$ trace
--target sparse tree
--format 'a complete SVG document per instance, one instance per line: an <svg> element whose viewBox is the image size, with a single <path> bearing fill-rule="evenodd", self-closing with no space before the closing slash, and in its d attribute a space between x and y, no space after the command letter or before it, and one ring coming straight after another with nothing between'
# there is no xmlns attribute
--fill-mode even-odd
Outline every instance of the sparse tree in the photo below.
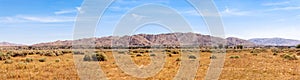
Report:
<svg viewBox="0 0 300 80"><path fill-rule="evenodd" d="M237 45L237 49L243 49L243 45Z"/></svg>

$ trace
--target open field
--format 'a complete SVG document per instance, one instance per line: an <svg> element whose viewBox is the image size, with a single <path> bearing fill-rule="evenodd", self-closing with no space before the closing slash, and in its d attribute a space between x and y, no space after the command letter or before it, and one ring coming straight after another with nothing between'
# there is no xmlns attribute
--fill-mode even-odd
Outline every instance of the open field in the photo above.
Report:
<svg viewBox="0 0 300 80"><path fill-rule="evenodd" d="M280 79L285 80L300 80L300 62L299 58L300 54L300 50L294 49L282 49L284 50L276 49L244 49L242 50L227 50L226 61L225 59L224 68L221 74L220 79L230 80L233 79L253 79L276 80ZM74 64L72 51L68 50L60 50L54 51L46 50L42 51L42 50L37 51L29 50L21 50L17 51L2 51L1 55L0 68L0 79L13 79L32 80L51 79L51 80L60 79L58 80L65 79L78 80L79 78ZM191 50L190 51L186 50L182 51L175 49L152 51L141 49L135 49L128 52L123 52L119 51L119 53L123 53L126 55L130 55L132 59L137 65L141 66L145 66L151 62L150 57L151 53L163 53L163 51L166 51L166 62L163 69L153 77L142 79L133 77L123 72L116 64L111 50L97 50L96 52L105 55L105 61L99 61L99 64L106 75L107 78L113 80L124 80L122 79L131 80L168 80L173 79L177 72L179 68L180 64L180 58L181 54L192 53L196 52L200 54L200 65L197 71L196 80L203 80L205 76L209 66L210 62L210 57L212 56L210 51L201 51L199 52Z"/></svg>

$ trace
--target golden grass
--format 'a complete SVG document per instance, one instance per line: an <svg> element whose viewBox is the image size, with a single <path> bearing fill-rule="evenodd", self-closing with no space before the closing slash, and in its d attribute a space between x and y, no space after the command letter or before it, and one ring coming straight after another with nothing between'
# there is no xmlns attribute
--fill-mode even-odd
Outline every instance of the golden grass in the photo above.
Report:
<svg viewBox="0 0 300 80"><path fill-rule="evenodd" d="M284 80L300 80L300 60L291 60L285 59L279 56L286 53L278 53L278 55L273 55L270 49L265 52L257 53L257 56L253 55L254 54L249 52L252 50L244 50L240 51L228 51L224 65L224 68L220 76L220 79L228 80L237 79L252 79L275 80L279 79ZM74 80L78 80L79 78L77 74L73 60L72 54L65 54L61 56L52 56L28 55L25 57L12 57L13 63L11 64L4 64L4 61L0 61L0 78L3 79L33 80L41 80L56 79L63 80L61 79ZM166 56L166 62L162 70L153 77L145 78L136 78L129 75L124 72L119 68L115 62L114 58L111 51L104 50L105 54L107 57L108 61L103 61L99 63L107 78L113 80L167 80L171 80L176 74L180 66L180 61L175 61L185 52L178 54L173 54L171 52L167 52L167 54L172 54L172 57ZM200 65L197 71L196 80L203 80L205 76L210 63L210 58L211 54L208 52L199 52L200 56ZM151 63L150 56L149 52L143 52L141 57L135 55L139 53L133 53L131 59L139 66L146 66ZM33 62L26 63L26 58L32 58ZM39 58L46 58L46 62L39 62ZM238 56L241 58L230 58L230 56ZM162 53L162 51L153 51L153 53ZM56 61L59 60L59 62Z"/></svg>

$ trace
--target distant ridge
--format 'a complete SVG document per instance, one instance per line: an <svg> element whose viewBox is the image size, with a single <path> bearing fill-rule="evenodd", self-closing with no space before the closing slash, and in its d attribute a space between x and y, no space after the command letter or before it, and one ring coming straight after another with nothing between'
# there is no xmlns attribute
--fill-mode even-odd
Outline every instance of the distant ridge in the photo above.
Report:
<svg viewBox="0 0 300 80"><path fill-rule="evenodd" d="M24 46L26 45L13 43L6 42L0 42L0 46Z"/></svg>
<svg viewBox="0 0 300 80"><path fill-rule="evenodd" d="M95 43L97 47L98 46L112 46L111 43L122 46L146 46L165 45L169 46L188 45L207 46L211 46L212 43L219 44L226 40L228 46L242 45L247 46L255 46L255 44L246 40L241 39L237 38L231 37L224 39L216 37L213 37L209 35L204 35L196 33L167 33L163 34L154 34L156 35L150 34L138 34L130 36L123 36L119 37L115 36L111 36L98 38L91 38L76 40L75 41L87 42L90 40L95 39L94 45ZM64 46L71 46L73 41L69 40L65 40L67 41L59 41L44 43L35 44L32 46L55 46L59 45ZM214 42L212 42L211 39L216 40L218 40ZM192 38L192 37L194 37L193 41Z"/></svg>
<svg viewBox="0 0 300 80"><path fill-rule="evenodd" d="M272 46L295 46L299 44L300 44L300 41L298 40L289 39L279 38L255 38L253 39L249 39L248 41L252 42L259 45Z"/></svg>

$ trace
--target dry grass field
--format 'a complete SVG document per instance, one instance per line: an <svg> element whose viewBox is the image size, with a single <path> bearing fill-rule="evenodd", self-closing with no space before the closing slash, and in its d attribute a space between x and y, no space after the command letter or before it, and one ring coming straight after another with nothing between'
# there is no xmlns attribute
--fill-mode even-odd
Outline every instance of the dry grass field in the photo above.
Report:
<svg viewBox="0 0 300 80"><path fill-rule="evenodd" d="M268 80L300 80L300 60L298 60L300 55L300 51L298 50L286 49L282 50L260 49L245 49L243 50L228 50L227 52L226 59L224 64L224 68L220 76L220 80L229 80L238 79L247 80L251 79ZM64 50L53 51L48 54L42 54L50 51L25 51L14 52L6 51L1 51L0 72L0 79L7 79L30 80L63 80L78 80L79 78L74 64L72 52ZM166 62L162 70L153 77L145 78L136 78L129 75L123 72L116 64L111 50L98 50L97 53L101 53L105 55L106 61L100 61L99 64L106 75L107 78L113 80L171 80L176 74L179 68L180 64L180 55L189 52L183 51L181 52L177 50L169 50L169 52L166 52ZM149 51L141 49L136 49L129 52L123 52L127 55L130 55L132 59L137 65L141 66L145 66L151 62L150 57L150 52L157 53L164 53L161 51ZM195 80L203 80L209 67L211 52L198 52L200 55L200 63ZM19 55L24 52L27 55ZM50 53L57 53L55 55Z"/></svg>

